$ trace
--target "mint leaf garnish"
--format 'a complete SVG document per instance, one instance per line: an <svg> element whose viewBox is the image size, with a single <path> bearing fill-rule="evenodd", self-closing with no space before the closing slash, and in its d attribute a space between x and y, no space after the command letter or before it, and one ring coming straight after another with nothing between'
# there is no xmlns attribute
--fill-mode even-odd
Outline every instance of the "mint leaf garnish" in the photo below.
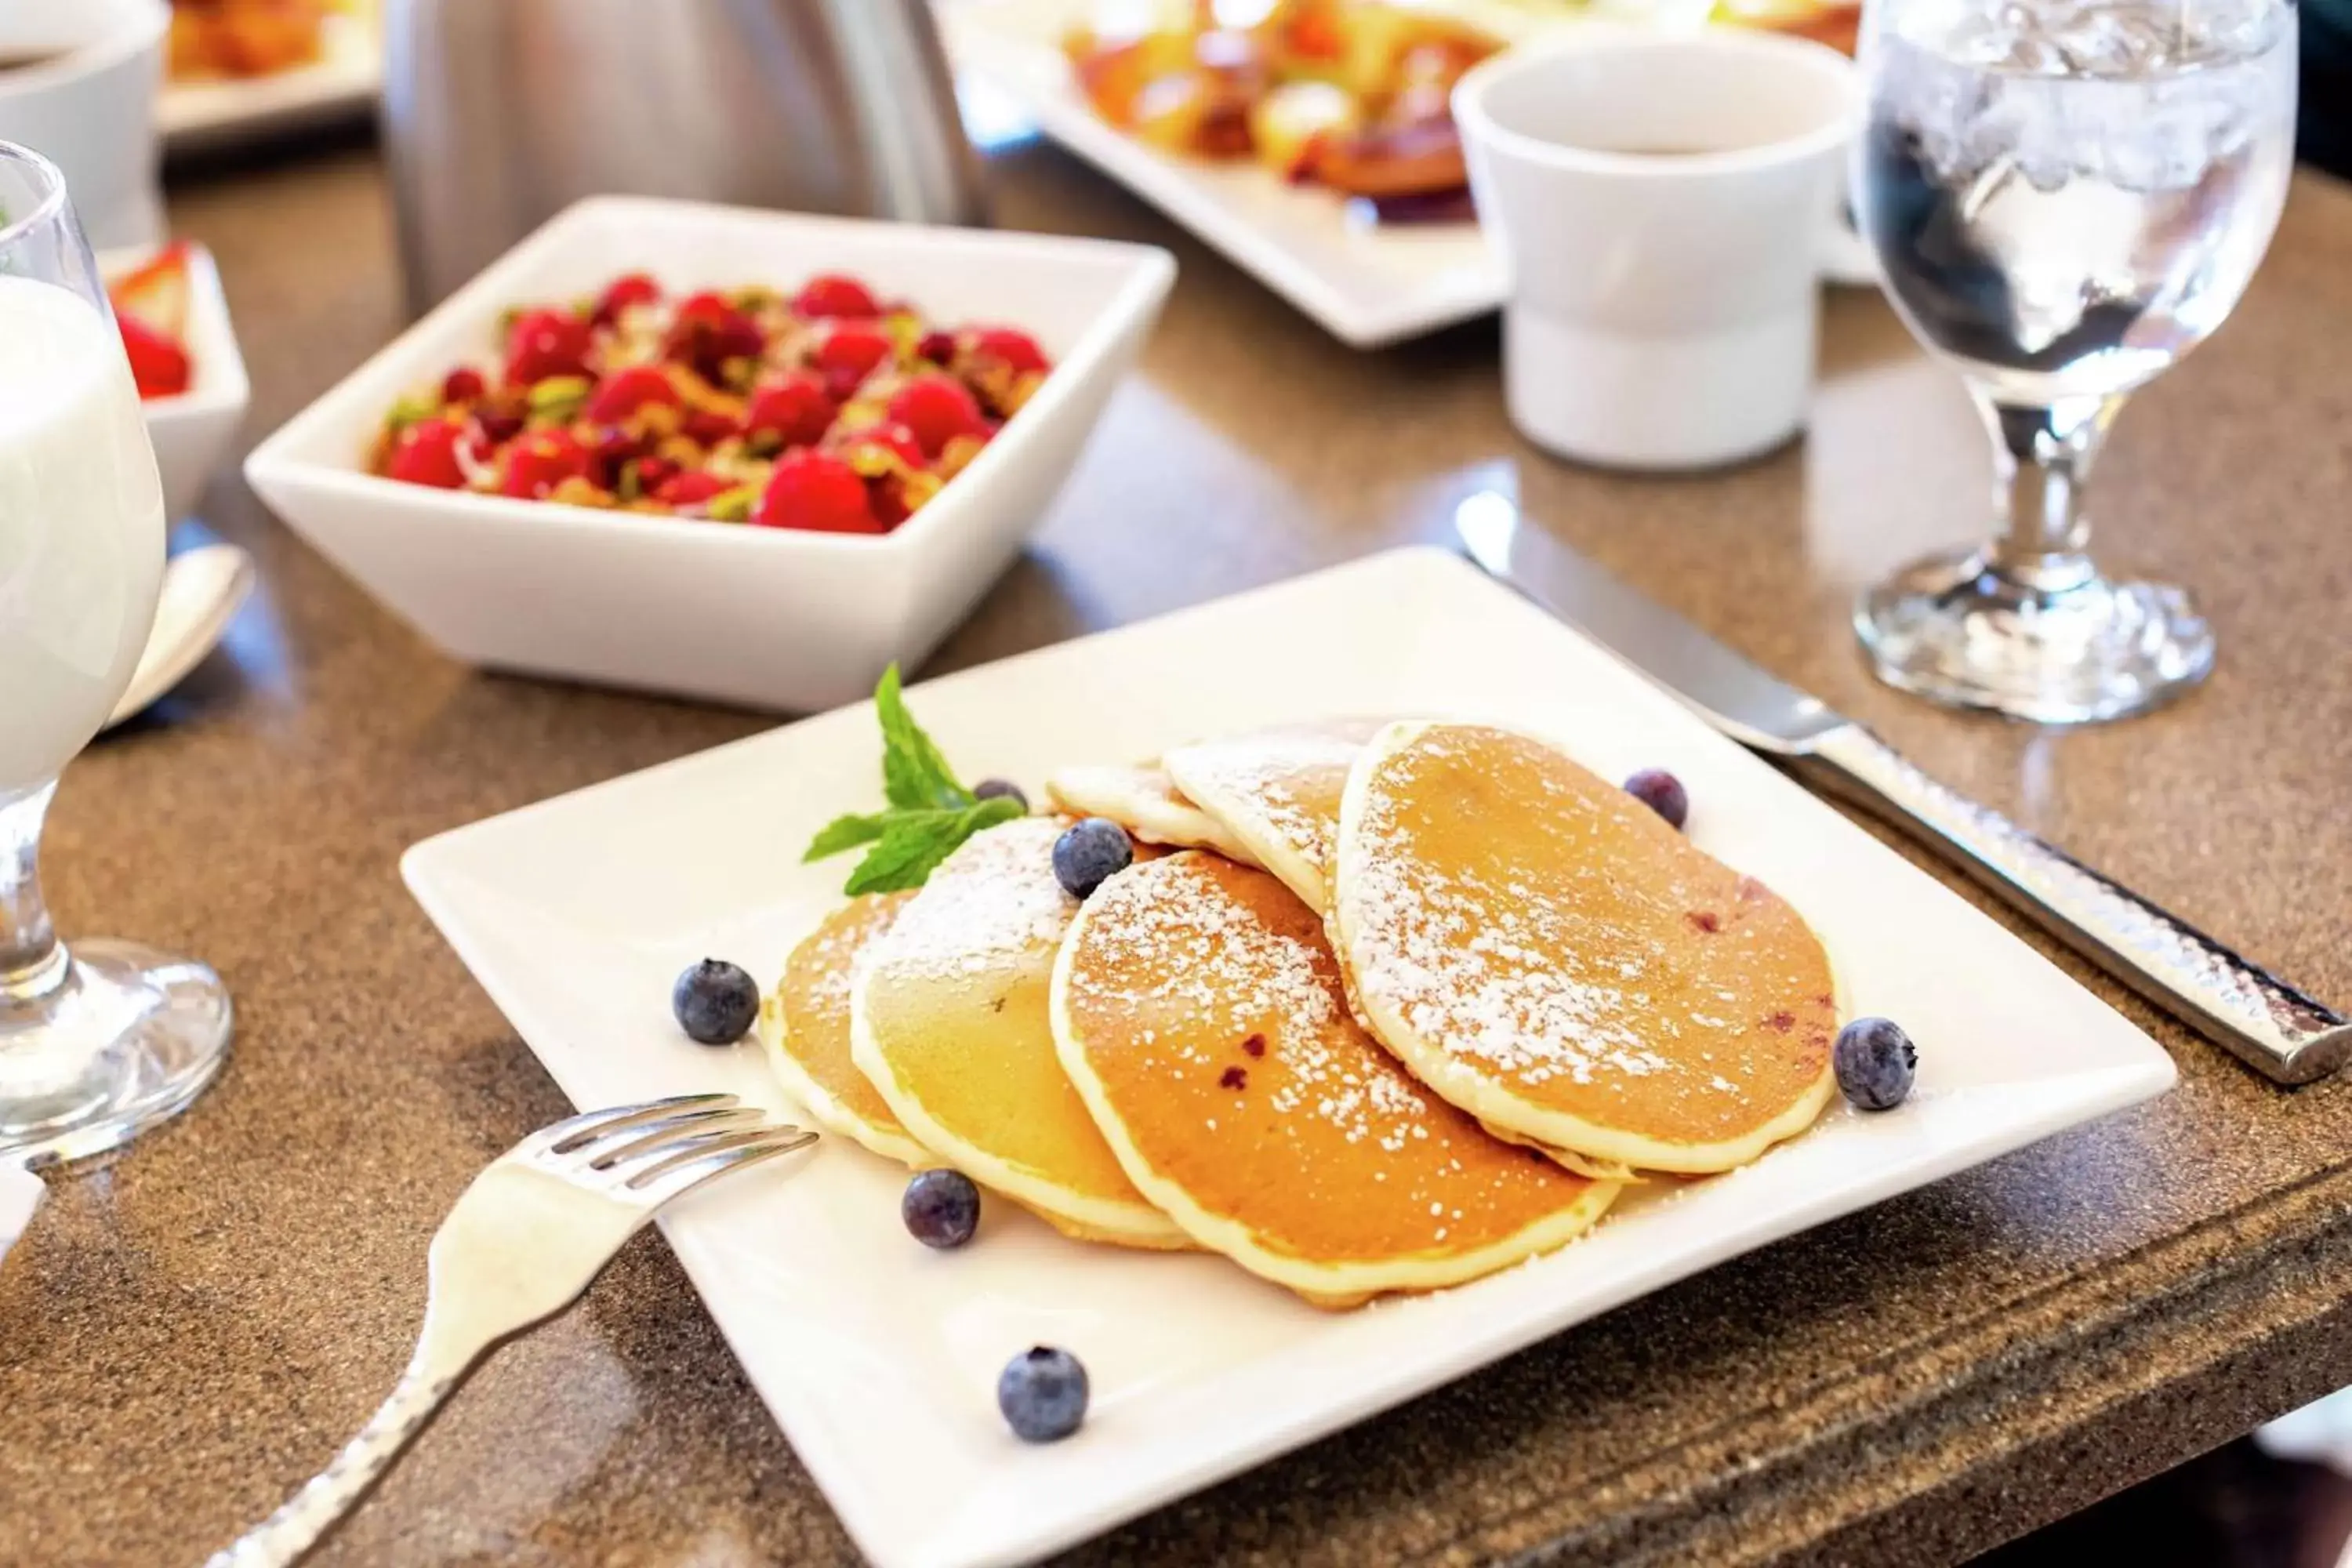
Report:
<svg viewBox="0 0 2352 1568"><path fill-rule="evenodd" d="M894 663L884 672L874 697L884 742L882 765L885 795L890 805L902 811L969 806L973 798L956 779L941 753L904 705L898 669Z"/></svg>
<svg viewBox="0 0 2352 1568"><path fill-rule="evenodd" d="M919 889L952 851L974 833L1023 815L1019 805L1008 798L997 797L965 807L890 814L884 830L853 872L843 890L850 896Z"/></svg>
<svg viewBox="0 0 2352 1568"><path fill-rule="evenodd" d="M804 853L803 863L814 862L879 838L889 824L888 815L866 815L848 814L835 819L818 832Z"/></svg>
<svg viewBox="0 0 2352 1568"><path fill-rule="evenodd" d="M847 896L919 889L937 867L972 834L1024 815L1020 802L1002 796L978 801L958 780L937 746L915 721L904 701L896 665L884 672L874 699L883 737L883 782L887 808L876 814L847 814L820 829L803 855L804 861L819 860L860 846L869 847L844 887Z"/></svg>

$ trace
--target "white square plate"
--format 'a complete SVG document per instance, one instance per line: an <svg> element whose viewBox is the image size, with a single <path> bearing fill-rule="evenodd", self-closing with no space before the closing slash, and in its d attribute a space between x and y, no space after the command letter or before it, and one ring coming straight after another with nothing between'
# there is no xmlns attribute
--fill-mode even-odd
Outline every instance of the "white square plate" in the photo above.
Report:
<svg viewBox="0 0 2352 1568"><path fill-rule="evenodd" d="M958 68L975 72L1010 95L1044 133L1154 204L1352 347L1373 348L1495 310L1506 298L1505 270L1473 221L1376 226L1353 217L1344 198L1321 187L1288 184L1255 161L1213 163L1162 153L1101 120L1076 86L1059 44L1065 33L1091 15L1091 0L962 0L937 8L943 38ZM1468 5L1456 8L1499 38L1517 39L1538 24L1506 5Z"/></svg>
<svg viewBox="0 0 2352 1568"><path fill-rule="evenodd" d="M967 778L999 773L1033 784L1066 761L1144 757L1186 737L1260 723L1367 710L1490 716L1558 734L1607 777L1663 764L1689 784L1696 841L1790 898L1826 939L1855 1009L1903 1020L1923 1051L1916 1093L1897 1111L1868 1118L1834 1108L1813 1131L1736 1174L1624 1199L1593 1234L1552 1256L1454 1290L1328 1315L1211 1256L1127 1253L1068 1242L999 1203L969 1249L932 1254L907 1238L896 1215L903 1173L842 1140L827 1139L806 1165L719 1184L666 1216L667 1236L751 1378L865 1552L889 1568L1006 1563L1049 1552L1392 1405L1660 1286L2168 1089L2175 1068L2157 1044L1964 901L1580 637L1448 554L1407 550L925 684L910 704ZM845 865L799 863L814 828L877 795L876 726L861 705L436 837L404 858L408 885L565 1091L583 1107L722 1089L789 1110L752 1047L715 1053L685 1041L667 1013L671 978L707 952L772 976L796 937L835 900ZM1006 1357L1035 1342L1069 1347L1089 1368L1095 1400L1080 1434L1051 1447L1021 1445L996 1415L992 1383Z"/></svg>

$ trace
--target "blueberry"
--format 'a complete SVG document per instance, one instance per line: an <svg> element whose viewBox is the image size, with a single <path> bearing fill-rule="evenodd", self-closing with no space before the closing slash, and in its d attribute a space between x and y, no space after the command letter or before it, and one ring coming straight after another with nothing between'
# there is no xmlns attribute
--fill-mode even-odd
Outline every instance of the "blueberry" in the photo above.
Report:
<svg viewBox="0 0 2352 1568"><path fill-rule="evenodd" d="M672 1006L680 1026L693 1040L709 1045L729 1045L740 1040L752 1026L760 1007L760 989L746 970L731 963L707 958L681 973L673 987Z"/></svg>
<svg viewBox="0 0 2352 1568"><path fill-rule="evenodd" d="M992 777L984 780L974 786L971 793L976 800L986 800L998 797L1008 798L1017 803L1025 815L1029 809L1029 803L1024 792L1015 784L1006 779Z"/></svg>
<svg viewBox="0 0 2352 1568"><path fill-rule="evenodd" d="M1625 780L1622 788L1649 806L1672 826L1679 830L1685 826L1688 812L1688 797L1684 785L1674 774L1663 769L1651 768L1639 771Z"/></svg>
<svg viewBox="0 0 2352 1568"><path fill-rule="evenodd" d="M1104 817L1086 817L1076 824L1056 839L1052 853L1053 868L1062 886L1076 898L1084 900L1110 877L1132 863L1133 847L1125 830Z"/></svg>
<svg viewBox="0 0 2352 1568"><path fill-rule="evenodd" d="M1884 1017L1861 1017L1846 1025L1837 1037L1833 1052L1834 1071L1842 1091L1855 1107L1867 1110L1884 1110L1897 1105L1909 1094L1914 1079L1917 1053L1904 1029Z"/></svg>
<svg viewBox="0 0 2352 1568"><path fill-rule="evenodd" d="M998 1381L998 1404L1004 1417L1018 1436L1032 1443L1056 1441L1072 1434L1082 1422L1089 1396L1086 1370L1075 1356L1055 1347L1035 1346L1008 1361Z"/></svg>
<svg viewBox="0 0 2352 1568"><path fill-rule="evenodd" d="M939 1249L958 1248L971 1239L979 1222L981 1200L976 1185L959 1171L940 1168L919 1172L908 1182L901 1200L901 1218L909 1234L928 1247Z"/></svg>

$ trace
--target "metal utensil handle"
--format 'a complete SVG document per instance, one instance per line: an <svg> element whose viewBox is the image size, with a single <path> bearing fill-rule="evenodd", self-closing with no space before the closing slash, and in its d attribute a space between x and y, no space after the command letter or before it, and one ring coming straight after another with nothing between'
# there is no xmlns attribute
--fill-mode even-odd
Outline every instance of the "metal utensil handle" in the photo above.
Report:
<svg viewBox="0 0 2352 1568"><path fill-rule="evenodd" d="M1867 730L1852 724L1822 736L1796 766L1829 789L1885 816L1923 826L1950 858L2136 991L2278 1082L2306 1083L2334 1071L2352 1054L2352 1022L2179 919L2029 833L1999 814L1937 783Z"/></svg>
<svg viewBox="0 0 2352 1568"><path fill-rule="evenodd" d="M206 1568L289 1568L366 1495L413 1438L434 1415L466 1370L429 1365L422 1349L378 1411L327 1467L257 1527L207 1561Z"/></svg>

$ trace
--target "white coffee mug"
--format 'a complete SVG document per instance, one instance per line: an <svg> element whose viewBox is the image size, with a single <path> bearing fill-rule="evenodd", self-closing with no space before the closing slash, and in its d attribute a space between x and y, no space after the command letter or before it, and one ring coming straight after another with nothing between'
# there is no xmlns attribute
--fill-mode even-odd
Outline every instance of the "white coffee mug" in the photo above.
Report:
<svg viewBox="0 0 2352 1568"><path fill-rule="evenodd" d="M1598 27L1496 56L1467 74L1453 95L1481 219L1512 278L1505 321L1506 396L1513 421L1530 440L1564 457L1603 465L1654 469L1703 468L1750 458L1788 440L1802 425L1815 370L1820 238L1834 215L1845 148L1859 121L1862 98L1850 60L1811 41L1727 27L1667 37Z"/></svg>
<svg viewBox="0 0 2352 1568"><path fill-rule="evenodd" d="M154 117L163 70L163 45L171 16L164 0L0 0L0 139L30 147L58 163L91 244L99 247L150 245L164 236Z"/></svg>

